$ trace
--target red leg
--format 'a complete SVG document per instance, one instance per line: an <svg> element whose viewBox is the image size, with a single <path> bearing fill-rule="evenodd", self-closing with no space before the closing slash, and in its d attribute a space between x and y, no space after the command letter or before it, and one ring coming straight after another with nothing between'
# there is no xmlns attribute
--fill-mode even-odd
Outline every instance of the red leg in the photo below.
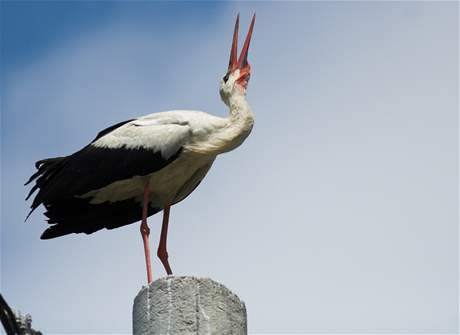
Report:
<svg viewBox="0 0 460 335"><path fill-rule="evenodd" d="M168 260L167 243L167 237L169 218L170 209L170 205L169 205L164 208L163 213L163 220L162 224L160 240L157 255L161 261L168 275L172 275L172 271L169 264Z"/></svg>
<svg viewBox="0 0 460 335"><path fill-rule="evenodd" d="M142 218L142 222L140 228L141 233L143 241L145 256L146 265L147 273L147 280L148 284L152 282L151 260L150 255L149 238L150 230L147 224L147 218L149 202L149 182L147 182L144 188L143 203Z"/></svg>

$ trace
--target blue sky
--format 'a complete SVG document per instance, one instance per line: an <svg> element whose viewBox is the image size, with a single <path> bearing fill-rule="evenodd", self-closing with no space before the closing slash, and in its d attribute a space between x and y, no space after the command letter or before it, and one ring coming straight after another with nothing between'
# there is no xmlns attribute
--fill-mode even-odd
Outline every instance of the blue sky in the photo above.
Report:
<svg viewBox="0 0 460 335"><path fill-rule="evenodd" d="M1 291L13 306L33 315L35 325L45 333L130 333L132 300L146 279L138 224L89 236L75 235L49 241L38 240L46 225L40 209L23 224L28 208L23 183L33 171L33 163L40 158L70 154L85 145L101 128L135 116L171 109L197 109L224 117L227 112L218 95L218 82L226 70L235 13L241 12L241 34L246 31L252 12L258 12L249 58L253 71L247 95L256 117L254 132L238 150L218 158L206 179L190 198L172 208L169 247L170 260L177 275L209 276L234 290L247 303L250 332L449 332L458 331L458 4L454 2L292 2L222 3L200 2L1 2L2 61L1 100ZM160 216L150 218L153 251L158 243ZM163 276L161 264L154 260L154 277Z"/></svg>
<svg viewBox="0 0 460 335"><path fill-rule="evenodd" d="M223 3L197 2L186 3L177 2L171 3L161 2L154 4L146 2L139 2L134 6L126 2L92 2L70 1L65 2L43 1L5 2L2 7L3 14L2 19L2 43L4 50L8 50L3 55L3 65L7 71L11 70L43 55L58 43L81 34L87 33L98 26L107 22L115 17L119 20L134 20L139 24L149 26L154 29L165 29L163 32L173 35L177 33L185 26L199 24L205 28L215 22L221 9L228 6ZM207 20L202 20L205 15Z"/></svg>

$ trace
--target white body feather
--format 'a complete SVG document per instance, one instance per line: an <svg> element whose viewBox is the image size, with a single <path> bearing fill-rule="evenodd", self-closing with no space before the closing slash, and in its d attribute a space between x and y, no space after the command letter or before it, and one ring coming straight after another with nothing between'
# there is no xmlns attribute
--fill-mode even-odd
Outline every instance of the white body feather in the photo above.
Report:
<svg viewBox="0 0 460 335"><path fill-rule="evenodd" d="M144 186L149 180L150 194L150 199L152 206L161 208L168 204L173 204L180 201L193 191L205 176L218 154L232 150L241 144L251 131L253 124L253 116L243 93L230 96L227 103L230 108L230 116L226 118L216 117L203 112L181 110L161 112L143 116L125 124L95 141L92 145L98 147L106 148L149 149L160 153L164 159L169 159L182 147L179 157L160 170L145 176L135 176L129 179L117 181L102 188L85 193L82 198L91 198L91 203L96 204L107 201L114 202L127 199L134 198L141 203Z"/></svg>

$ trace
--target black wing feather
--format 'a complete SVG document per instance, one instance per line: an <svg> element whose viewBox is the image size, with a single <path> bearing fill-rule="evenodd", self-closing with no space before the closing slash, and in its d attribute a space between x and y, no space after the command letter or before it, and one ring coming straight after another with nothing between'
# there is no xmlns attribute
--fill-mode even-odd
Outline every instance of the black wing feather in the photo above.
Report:
<svg viewBox="0 0 460 335"><path fill-rule="evenodd" d="M44 204L47 211L45 215L49 218L48 222L54 225L46 230L41 238L51 238L75 232L84 232L88 234L105 227L110 229L137 221L140 215L139 206L134 200L118 202L114 205L107 203L96 205L89 204L89 199L78 198L83 194L103 187L119 180L128 179L135 176L144 176L161 169L176 159L183 148L179 148L171 157L166 159L162 156L161 152L143 148L129 149L125 147L115 148L98 147L93 145L94 141L116 129L122 125L132 120L128 120L117 124L101 131L91 143L79 151L69 156L52 158L41 160L36 163L37 170L28 181L26 185L35 180L35 184L28 194L27 200L35 191L39 190L32 202L30 215L40 204ZM162 209L156 208L149 208L149 213L153 214Z"/></svg>
<svg viewBox="0 0 460 335"><path fill-rule="evenodd" d="M109 127L99 132L95 138L91 143L93 143L100 138L105 135L122 126L125 124L135 120L136 119L131 119L129 120L123 121Z"/></svg>
<svg viewBox="0 0 460 335"><path fill-rule="evenodd" d="M72 233L83 233L90 234L95 232L104 228L111 229L117 228L140 220L142 211L139 203L131 199L120 201L115 203L107 202L95 205L89 203L87 199L75 198L68 198L49 205L45 205L47 212L44 213L48 218L48 223L52 225L45 230L40 239L50 239ZM161 211L162 209L149 206L147 214L149 216Z"/></svg>
<svg viewBox="0 0 460 335"><path fill-rule="evenodd" d="M35 190L40 189L33 201L31 208L33 210L43 203L52 203L60 199L83 195L87 192L101 188L116 181L130 178L134 176L140 176L147 175L161 169L177 158L180 153L181 149L168 159L162 157L161 153L145 149L129 149L123 148L113 149L96 147L91 144L70 156L43 163L35 177L39 176L28 197L30 197Z"/></svg>

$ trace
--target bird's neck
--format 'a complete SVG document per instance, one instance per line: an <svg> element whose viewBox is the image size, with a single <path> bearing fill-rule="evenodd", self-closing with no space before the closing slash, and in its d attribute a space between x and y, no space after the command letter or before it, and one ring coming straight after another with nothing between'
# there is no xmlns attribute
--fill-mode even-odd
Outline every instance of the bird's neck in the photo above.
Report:
<svg viewBox="0 0 460 335"><path fill-rule="evenodd" d="M241 145L246 138L250 133L252 129L254 121L253 115L249 106L246 100L244 92L237 92L229 97L223 97L224 102L229 108L229 116L226 118L213 117L212 122L208 125L204 126L195 132L195 139L187 145L186 149L192 152L213 156L230 151Z"/></svg>
<svg viewBox="0 0 460 335"><path fill-rule="evenodd" d="M235 94L231 95L225 103L229 108L229 115L226 119L225 125L216 131L213 137L219 152L217 153L222 153L230 151L241 145L246 138L250 133L252 129L254 121L254 116L243 92L236 92Z"/></svg>

